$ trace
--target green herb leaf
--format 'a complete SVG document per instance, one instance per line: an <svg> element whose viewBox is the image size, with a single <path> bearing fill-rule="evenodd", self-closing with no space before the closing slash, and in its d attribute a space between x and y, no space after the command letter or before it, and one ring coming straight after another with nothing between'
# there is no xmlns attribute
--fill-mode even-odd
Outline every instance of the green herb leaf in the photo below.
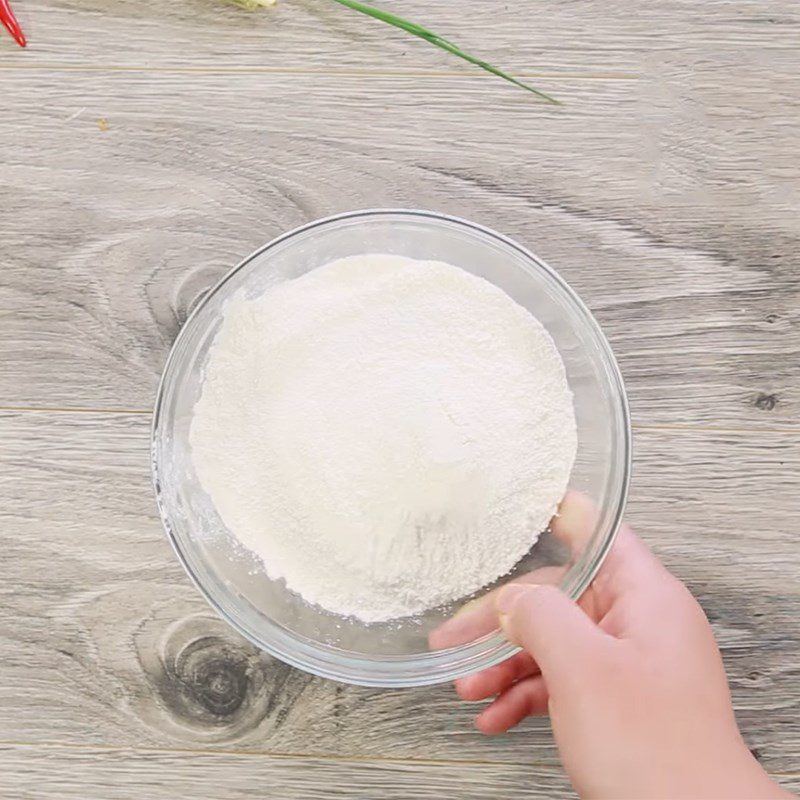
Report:
<svg viewBox="0 0 800 800"><path fill-rule="evenodd" d="M334 0L342 5L391 25L426 41L454 55L536 95L547 102L554 104L560 104L558 100L535 88L515 78L489 63L471 55L463 51L456 45L420 25L397 16L393 14L355 0Z"/></svg>

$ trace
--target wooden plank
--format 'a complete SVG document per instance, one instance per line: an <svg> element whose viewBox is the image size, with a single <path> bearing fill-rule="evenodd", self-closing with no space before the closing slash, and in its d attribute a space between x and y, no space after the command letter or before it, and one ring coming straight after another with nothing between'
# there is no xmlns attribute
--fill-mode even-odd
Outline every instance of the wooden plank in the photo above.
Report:
<svg viewBox="0 0 800 800"><path fill-rule="evenodd" d="M679 71L658 85L622 81L562 82L565 109L536 108L521 94L498 92L491 81L294 76L271 82L258 75L231 76L103 72L70 75L47 71L6 73L0 131L4 144L0 313L0 406L149 409L167 349L188 311L212 282L241 257L279 232L315 217L359 206L403 205L427 207L466 216L512 234L558 268L595 311L620 358L637 423L799 429L800 395L795 367L800 351L800 288L796 268L800 237L797 188L800 168L791 145L800 117L797 75L757 68L732 84L717 63L696 68L697 98L688 97Z"/></svg>
<svg viewBox="0 0 800 800"><path fill-rule="evenodd" d="M260 68L317 70L406 71L444 70L457 74L469 74L471 68L424 43L325 0L285 0L272 9L250 14L215 0L167 3L125 0L29 0L16 11L31 43L25 52L4 41L1 66L26 67L39 64L145 66L149 68L206 69ZM633 15L628 0L565 2L558 0L528 0L497 8L479 0L431 3L420 0L384 0L376 4L426 25L469 50L521 73L645 73L681 52L703 60L716 53L737 53L739 58L757 63L765 52L784 52L788 57L795 51L800 18L796 5L778 0L714 0L700 4L687 0L649 0L638 4Z"/></svg>
<svg viewBox="0 0 800 800"><path fill-rule="evenodd" d="M585 3L528 0L498 14L483 4L384 0L384 5L421 21L559 95L568 105L555 111L443 54L322 0L286 1L272 11L251 16L208 0L190 3L31 0L16 8L33 42L25 53L0 38L2 162L0 166L0 406L147 409L166 350L191 305L227 267L270 236L307 219L354 206L410 204L463 214L512 233L558 267L594 308L621 358L639 428L630 519L702 600L722 643L740 722L755 754L797 792L799 638L796 547L800 331L800 203L797 129L800 122L800 12L780 0L646 0L632 17L629 2ZM213 796L569 797L545 723L530 723L506 738L485 740L470 728L471 707L457 702L448 686L403 693L339 687L286 668L243 642L207 609L176 565L155 517L147 479L147 419L142 414L41 414L0 417L0 648L0 739L19 743L0 748L2 790L15 797L182 797L213 784ZM384 757L453 759L439 763L380 760Z"/></svg>
<svg viewBox="0 0 800 800"><path fill-rule="evenodd" d="M526 765L457 764L367 760L353 762L226 753L171 752L150 750L138 751L87 748L0 746L0 769L4 793L19 800L142 800L178 800L198 797L198 789L217 800L242 800L246 798L279 798L283 800L327 800L334 797L349 800L372 800L376 797L401 800L438 800L444 796L464 800L506 800L511 797L546 800L575 797L566 780L557 770L534 769Z"/></svg>
<svg viewBox="0 0 800 800"><path fill-rule="evenodd" d="M57 746L44 748L33 748L20 745L0 745L0 765L5 789L18 800L140 800L144 795L150 800L182 800L196 797L200 785L217 800L242 800L246 798L280 798L284 800L310 800L338 798L373 800L377 797L410 800L439 800L444 797L462 800L507 800L511 797L550 800L576 797L560 771L513 764L498 765L364 760L355 762L226 753L143 750L137 751ZM800 775L788 774L776 777L786 790L797 792L800 787Z"/></svg>
<svg viewBox="0 0 800 800"><path fill-rule="evenodd" d="M367 690L315 679L270 659L239 638L208 609L177 564L155 514L148 473L148 419L142 415L27 413L0 416L0 597L0 741L139 747L218 749L266 753L464 760L556 766L557 756L545 721L531 721L506 737L484 738L472 728L473 706L458 702L450 686L398 691ZM793 770L800 747L800 629L797 612L800 594L796 581L800 560L794 537L800 494L800 436L763 432L736 435L705 431L641 431L636 439L636 474L629 517L643 535L700 597L720 638L744 735L767 768L779 773Z"/></svg>

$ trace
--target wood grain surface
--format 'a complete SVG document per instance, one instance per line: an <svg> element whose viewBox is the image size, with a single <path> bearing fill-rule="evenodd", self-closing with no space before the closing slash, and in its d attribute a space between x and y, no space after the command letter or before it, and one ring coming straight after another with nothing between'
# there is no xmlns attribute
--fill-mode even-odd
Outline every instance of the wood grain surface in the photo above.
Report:
<svg viewBox="0 0 800 800"><path fill-rule="evenodd" d="M0 741L167 748L217 748L297 754L558 764L546 724L534 721L507 737L486 739L471 727L474 708L458 702L448 686L390 692L341 686L305 675L263 655L237 637L205 604L173 558L154 509L148 473L149 418L135 414L18 413L0 416L0 475L0 539L6 557L0 575L5 591L0 632L5 659L0 664ZM764 432L749 434L646 430L637 435L637 474L628 518L669 565L700 596L723 648L743 732L765 766L776 772L792 772L800 739L795 720L800 710L800 632L796 623L800 561L791 521L800 514L800 435ZM31 665L36 665L35 685L29 685Z"/></svg>
<svg viewBox="0 0 800 800"><path fill-rule="evenodd" d="M486 78L460 82L289 76L265 91L263 77L237 76L235 92L228 76L206 76L187 93L185 77L107 72L80 74L59 85L52 71L5 75L4 88L15 100L0 118L0 135L8 144L3 173L12 203L4 226L2 303L17 313L0 317L0 357L5 365L4 404L17 407L149 408L166 352L187 312L211 283L250 251L289 227L328 213L362 206L424 206L480 220L514 235L561 271L596 313L620 359L637 423L798 428L800 393L793 369L800 355L800 292L796 279L795 213L773 203L772 194L800 176L800 167L792 155L771 179L767 160L776 156L752 147L758 137L741 122L742 139L728 150L719 147L731 107L719 108L720 122L707 125L694 153L665 146L659 168L671 187L658 185L645 133L654 107L643 106L642 88L632 82L563 83L567 109L544 110L523 93L508 95ZM800 94L773 114L784 126L800 116ZM697 173L705 171L710 190L700 194ZM715 146L719 155L709 163L705 150ZM637 124L621 125L620 116L634 118ZM462 149L451 146L468 131ZM49 103L30 102L44 94Z"/></svg>
<svg viewBox="0 0 800 800"><path fill-rule="evenodd" d="M474 764L465 772L462 764L368 760L350 761L236 753L199 753L195 752L52 747L0 746L0 769L8 778L7 786L17 800L42 800L57 797L66 800L85 800L86 796L132 800L173 800L177 797L193 797L212 789L214 800L228 800L274 798L282 800L326 800L333 797L348 800L438 800L453 797L454 786L463 800L542 800L570 794L569 786L560 770L540 768L534 771L524 765Z"/></svg>
<svg viewBox="0 0 800 800"><path fill-rule="evenodd" d="M67 800L85 800L86 796L132 800L173 800L177 797L193 797L213 786L215 800L278 798L282 800L326 800L331 797L352 800L373 800L378 797L390 800L439 800L456 796L465 800L543 800L572 795L561 771L516 765L474 764L466 772L463 764L369 760L353 761L224 753L202 753L171 751L52 747L40 748L18 745L0 745L0 769L7 778L7 786L17 800L49 800L55 796ZM791 791L800 791L800 774L781 776L781 784Z"/></svg>
<svg viewBox="0 0 800 800"><path fill-rule="evenodd" d="M228 268L274 235L318 216L367 205L426 207L475 219L515 237L558 269L591 307L611 341L627 381L636 432L629 520L700 599L719 636L744 737L762 763L790 789L800 790L800 485L800 7L782 0L523 1L512 4L384 0L383 5L427 25L557 95L565 104L554 109L429 47L324 0L287 0L253 15L211 0L162 3L149 0L17 0L15 8L32 44L25 52L0 38L0 583L0 796L17 798L190 798L299 798L570 797L547 723L531 720L507 736L485 739L471 727L475 707L458 702L450 686L391 692L336 685L297 672L253 649L214 616L178 566L160 529L149 484L149 409L168 348L191 308Z"/></svg>
<svg viewBox="0 0 800 800"><path fill-rule="evenodd" d="M32 0L19 6L17 14L32 44L30 53L6 47L0 64L21 67L52 65L82 69L99 65L141 69L210 70L295 70L367 74L382 72L469 74L475 70L431 46L325 0L281 0L271 9L251 14L213 0L169 4L154 0ZM431 3L424 0L385 0L382 6L425 25L472 52L522 74L632 77L649 71L661 64L690 56L712 65L721 56L737 56L737 63L763 61L765 54L796 60L796 33L800 23L800 11L794 3L777 0L644 0L634 6L627 0L579 2L572 0L541 0L493 5L477 0Z"/></svg>

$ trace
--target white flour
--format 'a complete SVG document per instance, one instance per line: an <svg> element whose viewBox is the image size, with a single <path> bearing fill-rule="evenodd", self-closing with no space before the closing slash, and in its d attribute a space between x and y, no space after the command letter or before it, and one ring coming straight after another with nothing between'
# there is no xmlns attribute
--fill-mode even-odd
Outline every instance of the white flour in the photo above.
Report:
<svg viewBox="0 0 800 800"><path fill-rule="evenodd" d="M223 323L211 349L202 394L194 410L190 436L196 473L229 530L263 562L268 575L326 610L372 622L416 613L472 593L511 570L546 527L566 489L576 449L574 412L562 362L548 333L528 312L493 285L451 265L384 255L365 255L339 260L272 289L252 301L238 295L226 304Z"/></svg>

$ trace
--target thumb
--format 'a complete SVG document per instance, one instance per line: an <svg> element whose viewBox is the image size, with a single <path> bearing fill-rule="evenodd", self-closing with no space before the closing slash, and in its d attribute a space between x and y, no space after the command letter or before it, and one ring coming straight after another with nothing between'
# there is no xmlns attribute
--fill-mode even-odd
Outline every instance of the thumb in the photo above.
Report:
<svg viewBox="0 0 800 800"><path fill-rule="evenodd" d="M600 647L606 636L576 603L555 586L511 583L502 588L496 600L496 606L502 631L510 641L521 646L534 658L550 688L574 675L592 661L592 651Z"/></svg>

